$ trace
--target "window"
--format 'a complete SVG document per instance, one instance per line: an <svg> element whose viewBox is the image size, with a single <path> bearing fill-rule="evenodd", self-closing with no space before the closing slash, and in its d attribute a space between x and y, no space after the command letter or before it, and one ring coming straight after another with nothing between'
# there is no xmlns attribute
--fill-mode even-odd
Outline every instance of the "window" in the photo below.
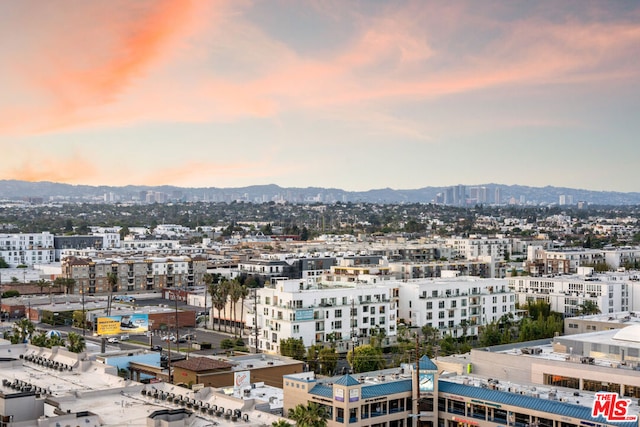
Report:
<svg viewBox="0 0 640 427"><path fill-rule="evenodd" d="M445 308L445 301L439 301L438 306L439 304L439 308Z"/></svg>
<svg viewBox="0 0 640 427"><path fill-rule="evenodd" d="M337 309L336 311L335 309L334 316L336 318L341 318L342 316L342 311L341 309Z"/></svg>
<svg viewBox="0 0 640 427"><path fill-rule="evenodd" d="M341 329L342 327L342 322L340 321L335 321L334 324L334 329Z"/></svg>
<svg viewBox="0 0 640 427"><path fill-rule="evenodd" d="M299 333L300 331L300 325L293 325L293 332L295 333Z"/></svg>
<svg viewBox="0 0 640 427"><path fill-rule="evenodd" d="M432 318L432 313L430 312L428 312L426 318L427 320L431 320Z"/></svg>
<svg viewBox="0 0 640 427"><path fill-rule="evenodd" d="M433 305L431 301L428 301L426 304L426 308L428 309L432 309L433 307Z"/></svg>
<svg viewBox="0 0 640 427"><path fill-rule="evenodd" d="M444 319L445 317L445 313L444 311L440 311L438 315L439 319Z"/></svg>

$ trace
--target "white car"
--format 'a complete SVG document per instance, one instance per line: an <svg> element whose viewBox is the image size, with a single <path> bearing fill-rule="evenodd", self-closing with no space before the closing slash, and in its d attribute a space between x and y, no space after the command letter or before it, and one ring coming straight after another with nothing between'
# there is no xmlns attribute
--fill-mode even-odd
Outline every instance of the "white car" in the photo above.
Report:
<svg viewBox="0 0 640 427"><path fill-rule="evenodd" d="M116 337L109 337L107 340L107 342L112 343L119 343L119 339Z"/></svg>

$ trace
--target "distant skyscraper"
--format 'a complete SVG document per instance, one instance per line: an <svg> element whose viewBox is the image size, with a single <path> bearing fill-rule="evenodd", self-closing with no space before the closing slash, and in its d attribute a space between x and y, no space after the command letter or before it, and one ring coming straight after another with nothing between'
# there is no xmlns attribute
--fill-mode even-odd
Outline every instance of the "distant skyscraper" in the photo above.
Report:
<svg viewBox="0 0 640 427"><path fill-rule="evenodd" d="M488 192L486 187L480 187L478 193L478 202L481 203L487 203L488 199Z"/></svg>
<svg viewBox="0 0 640 427"><path fill-rule="evenodd" d="M502 202L502 193L500 188L498 187L496 187L494 191L494 203L497 204L501 204Z"/></svg>
<svg viewBox="0 0 640 427"><path fill-rule="evenodd" d="M572 205L573 203L573 196L571 195L560 195L559 198L559 205L563 206L564 205Z"/></svg>

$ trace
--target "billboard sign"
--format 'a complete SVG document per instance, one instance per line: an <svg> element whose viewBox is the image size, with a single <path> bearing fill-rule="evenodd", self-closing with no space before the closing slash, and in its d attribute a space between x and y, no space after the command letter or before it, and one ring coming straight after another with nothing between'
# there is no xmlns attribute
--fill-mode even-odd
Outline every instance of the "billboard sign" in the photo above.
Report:
<svg viewBox="0 0 640 427"><path fill-rule="evenodd" d="M97 335L117 335L125 333L142 334L148 332L149 328L148 314L133 314L129 315L122 315L97 318Z"/></svg>
<svg viewBox="0 0 640 427"><path fill-rule="evenodd" d="M234 389L242 389L245 387L249 387L251 386L250 377L250 371L239 371L234 373Z"/></svg>
<svg viewBox="0 0 640 427"><path fill-rule="evenodd" d="M428 373L424 371L419 371L419 390L421 393L426 392L434 392L434 373Z"/></svg>
<svg viewBox="0 0 640 427"><path fill-rule="evenodd" d="M297 309L295 313L295 320L298 321L306 321L313 320L314 318L314 310L312 309Z"/></svg>

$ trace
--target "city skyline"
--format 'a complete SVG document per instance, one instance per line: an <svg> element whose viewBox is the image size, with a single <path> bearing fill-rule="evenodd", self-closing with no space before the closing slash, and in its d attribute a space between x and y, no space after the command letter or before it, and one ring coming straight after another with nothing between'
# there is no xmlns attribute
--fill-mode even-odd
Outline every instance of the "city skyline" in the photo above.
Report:
<svg viewBox="0 0 640 427"><path fill-rule="evenodd" d="M640 5L636 3L584 2L539 3L469 2L264 2L241 1L200 2L166 0L133 2L115 1L41 3L33 1L0 3L1 26L0 109L0 178L96 185L168 185L198 187L237 187L266 184L295 187L320 186L356 191L380 188L405 189L481 182L639 192L634 165L640 149L634 138L640 129L634 113L639 110L640 59L632 53L640 41Z"/></svg>

